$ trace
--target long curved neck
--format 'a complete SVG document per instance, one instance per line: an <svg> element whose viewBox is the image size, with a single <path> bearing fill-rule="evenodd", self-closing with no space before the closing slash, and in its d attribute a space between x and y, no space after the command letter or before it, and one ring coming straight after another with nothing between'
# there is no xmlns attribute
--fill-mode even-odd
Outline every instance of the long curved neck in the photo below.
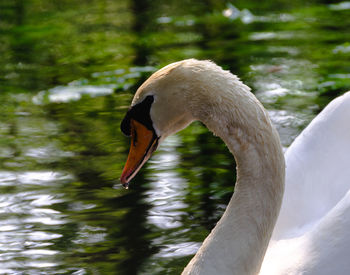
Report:
<svg viewBox="0 0 350 275"><path fill-rule="evenodd" d="M284 188L284 158L277 132L272 125L266 112L254 95L249 92L249 88L233 76L232 83L226 83L226 91L220 91L225 87L209 87L218 91L211 98L202 98L196 103L201 102L203 108L193 108L193 116L202 122L217 135L221 137L235 157L237 165L237 180L234 194L231 199L224 214L195 256L184 270L183 274L254 274L258 273L280 209ZM208 93L203 90L202 94L199 87L198 97L204 96L208 97ZM236 89L235 91L227 90L227 84L232 84L230 89Z"/></svg>

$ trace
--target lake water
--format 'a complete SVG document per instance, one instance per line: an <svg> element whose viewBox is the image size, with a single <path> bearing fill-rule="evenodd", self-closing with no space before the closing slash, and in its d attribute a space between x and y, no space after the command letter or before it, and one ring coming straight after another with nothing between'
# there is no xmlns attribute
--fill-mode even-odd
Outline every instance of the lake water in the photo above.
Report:
<svg viewBox="0 0 350 275"><path fill-rule="evenodd" d="M118 180L128 153L129 140L120 133L119 125L137 88L152 72L169 63L186 58L210 59L236 74L249 85L268 110L286 148L315 115L332 99L350 89L350 2L316 1L190 1L186 0L166 1L127 1L97 0L71 1L17 0L0 2L0 159L0 274L179 274L222 214L232 193L235 180L235 162L224 144L199 123L195 123L180 133L167 139L132 182L129 190L122 189Z"/></svg>

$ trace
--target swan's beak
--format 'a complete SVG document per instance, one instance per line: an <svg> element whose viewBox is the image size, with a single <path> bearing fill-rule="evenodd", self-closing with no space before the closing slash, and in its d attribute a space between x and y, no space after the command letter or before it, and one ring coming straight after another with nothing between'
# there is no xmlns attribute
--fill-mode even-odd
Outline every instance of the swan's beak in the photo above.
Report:
<svg viewBox="0 0 350 275"><path fill-rule="evenodd" d="M156 150L158 143L158 138L153 131L148 129L144 125L137 121L133 119L130 120L131 132L131 142L129 154L121 176L120 180L123 186L127 188L130 181L137 173L143 165L150 157L152 153Z"/></svg>

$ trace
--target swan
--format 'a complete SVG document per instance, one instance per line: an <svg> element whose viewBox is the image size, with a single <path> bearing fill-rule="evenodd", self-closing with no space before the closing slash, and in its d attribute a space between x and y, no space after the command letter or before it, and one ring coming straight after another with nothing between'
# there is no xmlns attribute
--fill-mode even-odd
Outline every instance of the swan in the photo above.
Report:
<svg viewBox="0 0 350 275"><path fill-rule="evenodd" d="M350 227L350 171L349 167L350 153L350 125L345 117L350 118L350 93L338 98L329 105L292 144L284 156L279 137L266 111L247 86L234 75L211 62L188 59L171 64L157 71L139 87L121 124L121 129L124 134L131 137L130 151L120 179L121 183L127 188L130 181L166 137L179 131L195 120L200 120L206 127L223 140L235 158L237 165L237 179L234 193L222 217L184 270L182 274L324 274L347 274L350 270L350 238L347 232Z"/></svg>

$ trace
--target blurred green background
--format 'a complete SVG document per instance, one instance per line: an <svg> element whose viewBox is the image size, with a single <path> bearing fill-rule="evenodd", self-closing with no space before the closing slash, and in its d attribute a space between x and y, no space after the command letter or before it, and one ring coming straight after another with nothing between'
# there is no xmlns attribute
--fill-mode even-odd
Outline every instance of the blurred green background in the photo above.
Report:
<svg viewBox="0 0 350 275"><path fill-rule="evenodd" d="M187 58L210 59L239 76L254 92L268 110L286 148L314 116L332 99L350 89L350 2L312 0L296 1L267 1L177 0L163 1L99 0L61 1L39 0L0 0L0 256L0 274L179 274L223 212L232 192L235 179L233 158L221 141L208 132L200 123L195 123L185 130L167 140L158 150L132 183L129 190L122 189L118 181L128 150L129 140L120 133L119 125L137 88L152 72L169 63Z"/></svg>

